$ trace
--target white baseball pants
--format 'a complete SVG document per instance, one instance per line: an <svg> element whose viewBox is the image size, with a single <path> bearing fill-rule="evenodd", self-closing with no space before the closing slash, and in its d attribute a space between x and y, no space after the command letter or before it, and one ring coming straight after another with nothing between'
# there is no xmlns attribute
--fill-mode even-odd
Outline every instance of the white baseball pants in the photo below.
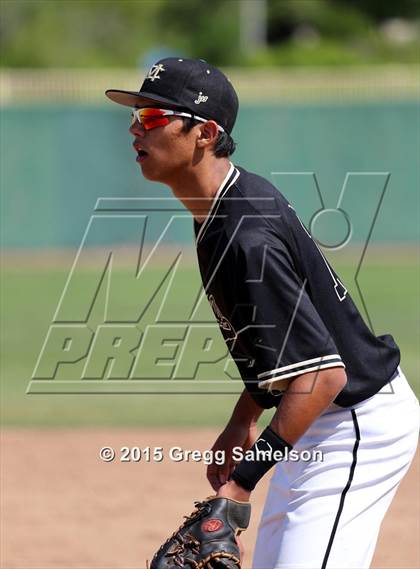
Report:
<svg viewBox="0 0 420 569"><path fill-rule="evenodd" d="M281 462L275 467L260 524L254 554L253 569L364 569L370 566L382 521L401 480L408 469L416 450L419 425L418 401L400 369L399 374L376 395L351 408L344 409L332 404L324 414L317 419L295 447L298 452L320 450L323 456L323 461Z"/></svg>

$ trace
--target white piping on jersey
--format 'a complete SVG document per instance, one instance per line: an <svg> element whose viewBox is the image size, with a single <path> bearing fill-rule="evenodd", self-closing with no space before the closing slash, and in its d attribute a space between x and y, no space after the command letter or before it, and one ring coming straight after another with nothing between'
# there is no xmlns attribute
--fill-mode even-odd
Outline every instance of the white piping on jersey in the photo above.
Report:
<svg viewBox="0 0 420 569"><path fill-rule="evenodd" d="M258 387L263 388L268 386L276 381L278 381L313 371L335 367L341 367L345 368L344 362L340 361L335 362L315 365L311 367L292 371L283 375L278 376L258 382Z"/></svg>
<svg viewBox="0 0 420 569"><path fill-rule="evenodd" d="M228 172L226 176L220 186L213 200L211 207L207 216L202 224L196 239L196 244L198 244L215 215L220 203L220 200L226 193L239 177L240 173L231 162L230 167ZM229 181L233 174L233 177L229 183Z"/></svg>
<svg viewBox="0 0 420 569"><path fill-rule="evenodd" d="M310 359L278 368L256 375L258 379L277 373L281 373L299 367L299 368L316 362L321 363L328 360L337 359L341 361L340 355L336 354L332 355L328 355Z"/></svg>

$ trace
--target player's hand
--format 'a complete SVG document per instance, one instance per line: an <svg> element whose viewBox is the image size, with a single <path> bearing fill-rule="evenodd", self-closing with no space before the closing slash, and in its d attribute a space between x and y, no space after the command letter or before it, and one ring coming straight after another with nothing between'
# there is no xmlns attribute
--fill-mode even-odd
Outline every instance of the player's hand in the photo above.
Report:
<svg viewBox="0 0 420 569"><path fill-rule="evenodd" d="M246 425L238 423L229 423L223 432L219 436L212 447L212 451L222 450L225 454L225 461L223 465L210 464L207 469L207 478L213 489L217 492L228 480L237 463L233 460L232 451L234 447L240 447L244 450L251 448L257 438L257 429L256 424Z"/></svg>
<svg viewBox="0 0 420 569"><path fill-rule="evenodd" d="M227 483L220 487L217 492L217 496L241 502L246 502L250 500L251 492L245 489L238 484L233 480L229 480Z"/></svg>
<svg viewBox="0 0 420 569"><path fill-rule="evenodd" d="M243 544L238 534L236 537L236 541L240 552L240 556L241 566L243 565L245 557L245 552Z"/></svg>

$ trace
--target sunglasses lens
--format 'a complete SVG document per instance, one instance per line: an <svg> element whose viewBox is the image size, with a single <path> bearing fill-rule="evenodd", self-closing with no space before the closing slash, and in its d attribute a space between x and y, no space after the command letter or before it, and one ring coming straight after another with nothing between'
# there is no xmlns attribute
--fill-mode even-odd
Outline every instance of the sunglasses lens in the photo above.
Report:
<svg viewBox="0 0 420 569"><path fill-rule="evenodd" d="M145 130L149 130L160 126L164 126L169 124L169 120L164 111L160 109L152 108L145 108L133 112L132 117L132 124L134 124L135 120L139 120L139 121Z"/></svg>

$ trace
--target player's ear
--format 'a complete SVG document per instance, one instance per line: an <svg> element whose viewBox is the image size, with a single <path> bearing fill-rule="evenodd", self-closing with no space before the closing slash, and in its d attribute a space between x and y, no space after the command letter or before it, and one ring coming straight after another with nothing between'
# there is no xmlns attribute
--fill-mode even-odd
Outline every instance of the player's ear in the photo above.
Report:
<svg viewBox="0 0 420 569"><path fill-rule="evenodd" d="M209 120L209 121L199 125L199 135L197 139L197 145L200 149L210 145L213 145L216 141L218 137L218 129L216 121Z"/></svg>

